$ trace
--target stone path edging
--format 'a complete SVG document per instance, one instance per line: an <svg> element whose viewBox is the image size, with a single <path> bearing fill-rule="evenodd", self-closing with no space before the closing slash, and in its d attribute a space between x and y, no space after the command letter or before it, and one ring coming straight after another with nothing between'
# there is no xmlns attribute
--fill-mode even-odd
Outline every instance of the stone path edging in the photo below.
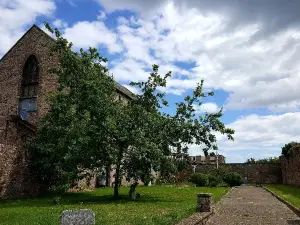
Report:
<svg viewBox="0 0 300 225"><path fill-rule="evenodd" d="M300 209L297 208L291 204L281 197L279 196L275 193L264 186L263 185L263 189L270 193L271 195L275 197L280 201L283 203L289 208L298 216L300 217Z"/></svg>
<svg viewBox="0 0 300 225"><path fill-rule="evenodd" d="M205 225L207 221L214 213L213 210L212 212L208 212L196 213L184 219L180 222L175 225Z"/></svg>
<svg viewBox="0 0 300 225"><path fill-rule="evenodd" d="M195 213L188 217L184 219L180 222L175 225L205 225L208 220L217 210L220 205L220 204L232 190L234 188L230 188L227 192L227 193L222 196L221 200L216 203L213 207L211 212Z"/></svg>

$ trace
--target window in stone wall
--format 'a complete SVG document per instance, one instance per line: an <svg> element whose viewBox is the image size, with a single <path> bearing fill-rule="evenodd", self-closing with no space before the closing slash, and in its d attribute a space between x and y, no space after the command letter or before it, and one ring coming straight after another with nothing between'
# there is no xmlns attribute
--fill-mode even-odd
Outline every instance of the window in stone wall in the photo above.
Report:
<svg viewBox="0 0 300 225"><path fill-rule="evenodd" d="M31 55L27 60L24 66L22 80L20 98L20 103L19 105L20 111L24 111L29 112L36 111L37 107L36 101L38 88L39 76L39 71L38 62L35 56Z"/></svg>

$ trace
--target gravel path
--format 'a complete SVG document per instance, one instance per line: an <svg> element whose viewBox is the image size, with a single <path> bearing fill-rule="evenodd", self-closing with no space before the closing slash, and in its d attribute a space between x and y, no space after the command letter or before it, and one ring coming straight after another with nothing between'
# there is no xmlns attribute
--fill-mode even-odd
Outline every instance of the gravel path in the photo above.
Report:
<svg viewBox="0 0 300 225"><path fill-rule="evenodd" d="M297 215L292 212L288 207L262 188L246 186L242 186L244 187L235 188L225 197L217 208L216 214L211 217L207 223L207 225L277 225L300 224L300 220L299 222L286 221L290 219L295 220L300 219Z"/></svg>

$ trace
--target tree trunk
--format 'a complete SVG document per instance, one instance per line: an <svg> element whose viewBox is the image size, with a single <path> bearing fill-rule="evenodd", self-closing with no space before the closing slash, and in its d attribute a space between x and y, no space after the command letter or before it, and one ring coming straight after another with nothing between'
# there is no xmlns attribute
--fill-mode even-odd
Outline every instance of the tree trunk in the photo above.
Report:
<svg viewBox="0 0 300 225"><path fill-rule="evenodd" d="M111 179L110 174L111 168L110 164L106 166L106 187L110 187L110 177Z"/></svg>
<svg viewBox="0 0 300 225"><path fill-rule="evenodd" d="M136 182L130 186L129 196L131 200L134 200L132 201L136 200L136 188L138 184L138 182Z"/></svg>
<svg viewBox="0 0 300 225"><path fill-rule="evenodd" d="M124 148L124 144L120 144L120 146L123 146L120 149L120 151L118 157L117 163L115 176L114 191L114 197L117 198L119 197L119 188L121 184L122 175L121 170L121 165L123 156Z"/></svg>
<svg viewBox="0 0 300 225"><path fill-rule="evenodd" d="M115 178L114 187L114 197L117 198L119 197L119 193L120 179L120 169L121 165L119 163L116 168Z"/></svg>

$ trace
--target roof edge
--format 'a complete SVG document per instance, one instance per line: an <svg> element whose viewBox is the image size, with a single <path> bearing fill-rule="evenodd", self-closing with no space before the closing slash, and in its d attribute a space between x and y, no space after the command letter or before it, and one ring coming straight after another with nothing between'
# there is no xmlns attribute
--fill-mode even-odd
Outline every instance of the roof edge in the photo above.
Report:
<svg viewBox="0 0 300 225"><path fill-rule="evenodd" d="M40 31L50 38L50 39L54 40L54 39L39 27L35 24L33 24L18 40L8 51L4 54L0 60L0 64L3 61L12 50L27 34L34 28L38 29Z"/></svg>
<svg viewBox="0 0 300 225"><path fill-rule="evenodd" d="M18 43L33 29L36 28L36 29L44 34L52 40L55 41L55 39L48 34L43 30L35 24L33 24L18 40L2 57L0 60L0 64L7 56ZM127 96L128 98L133 99L134 94L129 90L125 87L117 82L116 83L116 90Z"/></svg>

